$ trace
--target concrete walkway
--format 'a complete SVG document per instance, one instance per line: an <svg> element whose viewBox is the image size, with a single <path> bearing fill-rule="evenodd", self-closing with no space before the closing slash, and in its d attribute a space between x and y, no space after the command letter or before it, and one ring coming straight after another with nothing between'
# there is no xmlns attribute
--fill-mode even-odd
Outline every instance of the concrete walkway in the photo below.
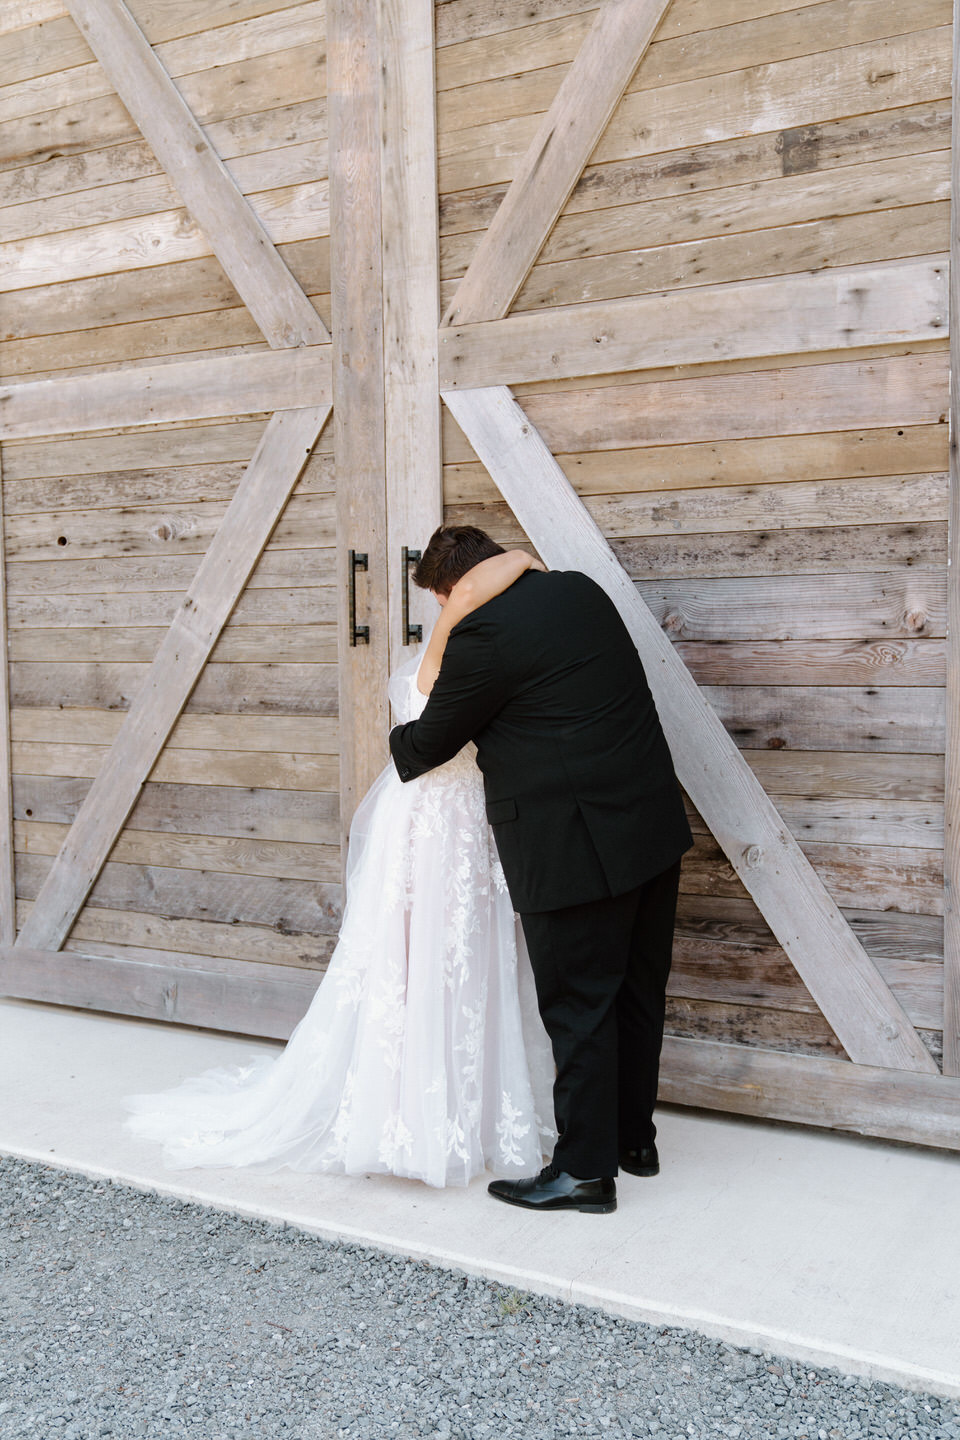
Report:
<svg viewBox="0 0 960 1440"><path fill-rule="evenodd" d="M663 1169L658 1180L621 1179L615 1216L532 1215L491 1202L480 1180L465 1190L432 1190L416 1183L377 1177L352 1178L205 1170L165 1172L153 1146L130 1140L122 1130L121 1096L171 1086L190 1074L280 1048L266 1042L26 1002L0 1000L0 1151L186 1198L239 1213L282 1220L322 1236L347 1238L653 1323L686 1326L720 1338L951 1396L960 1396L960 1155L670 1108L658 1116Z"/></svg>

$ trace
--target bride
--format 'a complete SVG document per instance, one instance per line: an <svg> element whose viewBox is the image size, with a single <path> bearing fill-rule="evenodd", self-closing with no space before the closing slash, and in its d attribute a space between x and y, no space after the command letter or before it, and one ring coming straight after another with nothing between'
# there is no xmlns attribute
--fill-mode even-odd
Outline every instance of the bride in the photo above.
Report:
<svg viewBox="0 0 960 1440"><path fill-rule="evenodd" d="M503 1177L521 1177L539 1169L555 1138L551 1093L554 1071L551 1048L538 1013L530 965L485 814L482 779L471 743L449 762L404 785L391 762L381 773L359 806L351 826L343 922L334 956L309 1008L280 1056L257 1055L246 1065L210 1070L163 1094L127 1096L125 1128L140 1138L160 1143L169 1168L242 1166L354 1174L391 1173L438 1186L467 1183L486 1168ZM389 698L400 723L419 717L436 678L448 636L460 619L505 590L537 561L520 550L483 559L452 588L426 647L390 679Z"/></svg>

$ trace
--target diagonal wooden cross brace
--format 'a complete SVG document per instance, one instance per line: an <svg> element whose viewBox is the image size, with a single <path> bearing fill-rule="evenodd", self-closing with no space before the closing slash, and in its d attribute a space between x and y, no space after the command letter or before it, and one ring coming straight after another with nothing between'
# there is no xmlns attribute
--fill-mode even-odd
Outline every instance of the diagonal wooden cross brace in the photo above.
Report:
<svg viewBox="0 0 960 1440"><path fill-rule="evenodd" d="M643 659L683 786L718 841L850 1056L854 1062L935 1074L937 1067L900 1005L851 930L672 645L641 598L543 440L506 387L444 392L445 402L528 535L552 568L574 568L592 576L614 599Z"/></svg>
<svg viewBox="0 0 960 1440"><path fill-rule="evenodd" d="M273 415L216 534L105 759L48 874L16 942L16 949L56 949L62 944L134 804L255 565L330 413L330 404Z"/></svg>

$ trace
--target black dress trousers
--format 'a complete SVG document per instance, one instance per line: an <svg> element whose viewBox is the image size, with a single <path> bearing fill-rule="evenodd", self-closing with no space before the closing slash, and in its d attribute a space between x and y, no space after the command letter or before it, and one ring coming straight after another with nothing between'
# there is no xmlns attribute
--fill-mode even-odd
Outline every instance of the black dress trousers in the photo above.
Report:
<svg viewBox="0 0 960 1440"><path fill-rule="evenodd" d="M652 1117L656 1101L667 982L670 968L680 869L680 861L622 895L546 912L520 914L537 988L539 1009L552 1044L557 1073L553 1095L559 1135L552 1162L560 1169L582 1178L616 1175L620 1149L637 1149L654 1143L656 1132Z"/></svg>

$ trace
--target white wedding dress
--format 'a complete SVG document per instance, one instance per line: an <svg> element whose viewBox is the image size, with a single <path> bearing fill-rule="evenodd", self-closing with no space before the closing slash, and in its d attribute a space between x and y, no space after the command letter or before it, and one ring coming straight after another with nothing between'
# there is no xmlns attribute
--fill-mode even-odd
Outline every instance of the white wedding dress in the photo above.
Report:
<svg viewBox="0 0 960 1440"><path fill-rule="evenodd" d="M391 1173L436 1185L465 1184L486 1168L503 1177L537 1172L553 1144L552 1051L537 1010L529 962L485 814L483 786L472 743L452 760L416 780L402 784L391 762L360 804L351 827L344 917L337 946L311 1005L280 1056L258 1054L247 1065L211 1070L163 1094L126 1096L127 1127L136 1137L162 1143L169 1168L242 1166L342 1173ZM400 723L419 716L426 702L415 685L420 655L390 679L390 699Z"/></svg>

